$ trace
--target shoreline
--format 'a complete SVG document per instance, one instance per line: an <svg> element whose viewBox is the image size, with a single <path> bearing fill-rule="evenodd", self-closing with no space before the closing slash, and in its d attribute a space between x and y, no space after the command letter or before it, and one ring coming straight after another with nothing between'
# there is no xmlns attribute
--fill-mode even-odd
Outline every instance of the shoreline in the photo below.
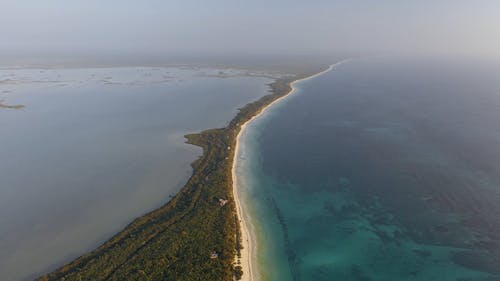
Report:
<svg viewBox="0 0 500 281"><path fill-rule="evenodd" d="M197 133L185 135L186 143L201 147L203 151L202 156L192 163L193 173L181 190L162 206L134 220L119 232L95 249L66 264L51 272L45 274L36 279L41 281L72 280L114 280L141 279L145 273L154 279L167 275L174 279L199 280L222 280L233 281L239 277L249 281L258 278L255 263L255 244L248 240L252 238L252 232L241 220L248 221L248 215L244 211L244 206L235 192L234 169L237 142L248 121L254 120L272 106L297 90L295 86L299 82L316 77L332 69L337 63L328 67L324 64L319 71L317 66L304 72L295 71L295 76L279 78L269 84L271 93L243 106L226 127L210 129ZM236 201L225 208L225 200ZM176 264L168 267L162 266L166 264ZM242 268L247 273L242 275Z"/></svg>
<svg viewBox="0 0 500 281"><path fill-rule="evenodd" d="M240 153L241 145L241 137L249 124L260 117L272 107L297 92L297 84L314 78L322 75L332 70L337 66L347 61L346 60L330 65L327 69L307 77L302 78L295 80L290 83L290 91L284 95L276 99L263 108L248 120L241 125L236 137L236 141L231 169L232 179L233 187L232 185L233 196L236 207L236 211L239 223L241 244L242 248L240 252L241 257L235 256L235 264L240 265L243 273L241 280L244 281L255 281L259 280L256 259L257 259L255 251L257 249L255 233L252 233L251 224L248 212L245 212L245 208L241 201L238 192L237 165L238 157Z"/></svg>

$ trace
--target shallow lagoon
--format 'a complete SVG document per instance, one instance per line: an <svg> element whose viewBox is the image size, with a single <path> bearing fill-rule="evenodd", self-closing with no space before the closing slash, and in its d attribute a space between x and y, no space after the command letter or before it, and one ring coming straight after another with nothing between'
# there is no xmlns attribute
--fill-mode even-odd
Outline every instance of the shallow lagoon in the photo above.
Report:
<svg viewBox="0 0 500 281"><path fill-rule="evenodd" d="M97 246L122 228L134 218L163 204L181 188L191 173L190 163L202 153L199 148L185 144L183 135L211 128L224 126L237 112L237 108L267 93L269 78L247 77L245 71L235 70L184 67L168 68L125 67L119 68L67 69L0 69L0 99L6 104L23 104L25 108L17 110L0 108L0 180L0 275L2 280L20 280L32 278L80 255Z"/></svg>

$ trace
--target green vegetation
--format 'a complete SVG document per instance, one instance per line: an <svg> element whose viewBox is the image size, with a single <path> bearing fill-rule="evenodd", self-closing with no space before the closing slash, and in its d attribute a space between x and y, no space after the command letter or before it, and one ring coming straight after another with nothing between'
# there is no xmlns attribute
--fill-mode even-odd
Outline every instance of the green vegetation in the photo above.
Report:
<svg viewBox="0 0 500 281"><path fill-rule="evenodd" d="M290 91L290 82L298 78L308 76L307 72L294 78L279 79L270 85L272 93L263 97L257 101L244 106L226 128L212 129L198 134L186 135L188 143L202 147L203 155L192 164L193 174L181 191L165 205L135 220L124 229L98 248L49 274L39 278L40 281L58 280L211 280L233 280L242 276L241 267L234 264L234 255L239 255L240 243L238 238L239 228L233 199L231 170L236 138L242 124L246 122L268 104ZM220 204L219 199L229 199L228 204Z"/></svg>

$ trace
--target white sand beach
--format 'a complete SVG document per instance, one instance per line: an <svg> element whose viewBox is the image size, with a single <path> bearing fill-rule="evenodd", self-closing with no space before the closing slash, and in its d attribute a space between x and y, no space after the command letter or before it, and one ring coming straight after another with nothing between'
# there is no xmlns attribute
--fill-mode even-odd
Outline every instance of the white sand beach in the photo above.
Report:
<svg viewBox="0 0 500 281"><path fill-rule="evenodd" d="M236 257L235 262L241 266L243 272L242 281L256 281L260 279L257 267L256 256L257 243L255 233L252 233L251 221L249 216L248 209L242 202L242 192L238 187L238 175L236 171L238 156L240 155L241 143L240 139L249 124L261 116L275 105L291 95L297 91L296 86L300 82L317 77L331 70L345 61L340 62L332 65L325 70L311 76L293 81L290 85L291 89L287 94L277 99L265 107L248 121L241 125L241 127L236 139L236 144L232 166L233 194L236 206L237 214L240 222L241 240L243 248L241 251L241 258Z"/></svg>

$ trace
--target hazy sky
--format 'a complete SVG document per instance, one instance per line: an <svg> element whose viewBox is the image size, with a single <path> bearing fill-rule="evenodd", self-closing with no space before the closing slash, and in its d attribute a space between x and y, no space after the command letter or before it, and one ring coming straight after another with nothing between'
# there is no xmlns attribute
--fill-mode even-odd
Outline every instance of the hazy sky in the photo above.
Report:
<svg viewBox="0 0 500 281"><path fill-rule="evenodd" d="M496 0L273 0L113 0L0 0L0 52L6 54L20 52L34 54L48 52L125 52L141 53L258 52L331 52L348 51L378 53L386 53L412 51L429 51L447 53L491 54L500 55L500 1Z"/></svg>

